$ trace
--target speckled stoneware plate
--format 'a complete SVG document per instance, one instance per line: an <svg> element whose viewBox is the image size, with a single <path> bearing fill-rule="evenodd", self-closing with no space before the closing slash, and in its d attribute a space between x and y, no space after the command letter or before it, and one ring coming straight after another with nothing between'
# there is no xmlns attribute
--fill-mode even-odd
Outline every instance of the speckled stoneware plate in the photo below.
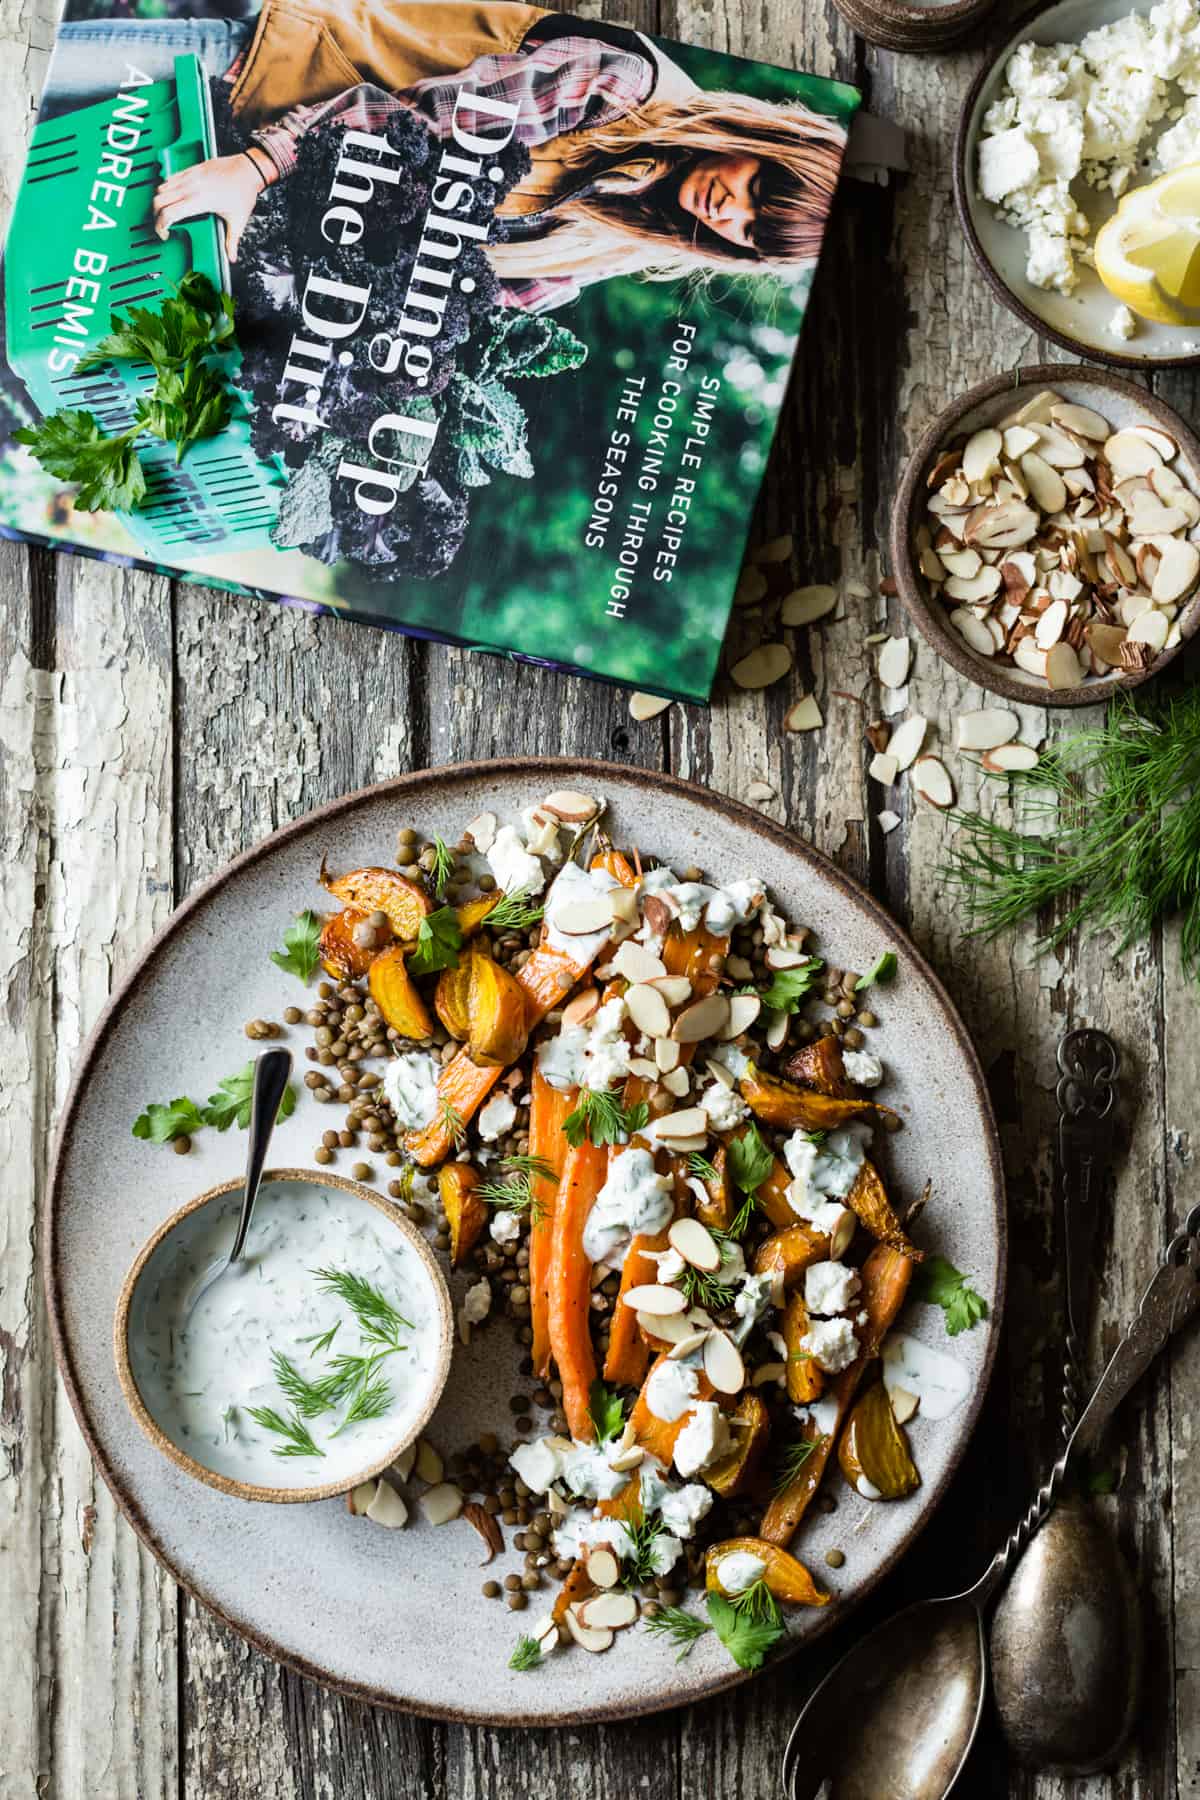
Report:
<svg viewBox="0 0 1200 1800"><path fill-rule="evenodd" d="M946 1421L911 1426L924 1484L909 1501L873 1507L851 1495L835 1471L836 1514L814 1514L801 1548L834 1595L834 1605L796 1616L791 1648L801 1648L865 1595L930 1520L976 1420L995 1352L1004 1282L1005 1218L997 1136L978 1061L962 1024L933 974L876 903L815 852L745 807L667 777L584 762L506 761L404 776L318 810L246 853L193 895L155 939L106 1010L87 1046L60 1125L45 1242L45 1270L54 1343L69 1395L95 1458L133 1527L180 1583L269 1655L357 1697L447 1718L534 1724L609 1719L693 1701L743 1679L710 1637L681 1664L662 1640L636 1627L602 1657L571 1650L530 1675L506 1667L522 1618L481 1597L480 1539L467 1524L389 1531L350 1516L340 1500L282 1507L237 1500L191 1479L145 1439L122 1398L111 1348L114 1312L126 1268L156 1225L193 1193L239 1173L245 1138L204 1132L187 1158L133 1139L129 1126L148 1100L207 1092L251 1052L241 1028L249 1016L277 1017L300 992L268 959L295 911L322 904L315 877L324 852L334 867L388 860L398 827L411 823L452 840L484 808L506 815L566 784L608 796L613 837L681 867L764 878L790 917L812 926L826 955L842 966L868 968L887 946L899 950L899 976L875 1001L881 1024L871 1039L889 1070L882 1096L902 1113L906 1128L886 1141L886 1165L899 1197L915 1199L928 1177L935 1188L917 1235L973 1276L992 1308L987 1324L947 1341L940 1310L911 1303L904 1327L962 1362L971 1395ZM510 1327L500 1319L455 1351L448 1387L427 1434L447 1453L509 1423L508 1397L526 1387ZM271 1146L275 1164L307 1167L328 1116L304 1097ZM827 1570L822 1553L836 1543L847 1552L844 1568ZM520 1562L510 1548L498 1574Z"/></svg>
<svg viewBox="0 0 1200 1800"><path fill-rule="evenodd" d="M1108 327L1118 303L1091 268L1080 265L1080 282L1069 296L1041 289L1025 279L1027 235L999 220L995 208L978 194L978 142L984 114L1004 89L1007 61L1020 43L1030 40L1039 44L1076 43L1090 31L1137 12L1149 13L1156 0L1064 0L1026 13L980 71L963 105L954 153L955 194L960 218L973 253L998 298L1029 326L1066 349L1119 368L1189 366L1200 363L1200 327L1175 327L1138 319L1136 335L1126 342L1114 336ZM1091 226L1090 240L1116 209L1116 201L1076 180L1072 189ZM1155 175L1147 156L1144 180Z"/></svg>

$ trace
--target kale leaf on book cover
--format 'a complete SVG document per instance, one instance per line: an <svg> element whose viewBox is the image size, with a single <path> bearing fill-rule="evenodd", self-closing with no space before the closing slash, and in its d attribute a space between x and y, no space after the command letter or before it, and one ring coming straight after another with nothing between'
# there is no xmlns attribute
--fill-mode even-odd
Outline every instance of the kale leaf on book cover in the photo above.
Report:
<svg viewBox="0 0 1200 1800"><path fill-rule="evenodd" d="M69 0L7 238L0 424L0 532L464 645L490 649L694 700L707 697L858 94L847 87L507 0L271 0L245 18L165 0Z"/></svg>

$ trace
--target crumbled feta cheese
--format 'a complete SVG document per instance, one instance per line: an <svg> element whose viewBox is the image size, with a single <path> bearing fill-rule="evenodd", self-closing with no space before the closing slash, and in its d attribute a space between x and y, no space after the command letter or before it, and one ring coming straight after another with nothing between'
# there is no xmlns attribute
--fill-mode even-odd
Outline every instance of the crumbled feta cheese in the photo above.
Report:
<svg viewBox="0 0 1200 1800"><path fill-rule="evenodd" d="M749 1108L734 1089L726 1086L721 1080L717 1080L700 1095L699 1104L709 1119L714 1132L732 1131L749 1116Z"/></svg>
<svg viewBox="0 0 1200 1800"><path fill-rule="evenodd" d="M393 1057L385 1067L382 1086L398 1125L407 1130L421 1129L435 1118L438 1106L437 1083L440 1064L426 1051L409 1051Z"/></svg>
<svg viewBox="0 0 1200 1800"><path fill-rule="evenodd" d="M593 1264L611 1261L618 1250L627 1247L635 1235L653 1236L665 1229L672 1216L674 1203L671 1176L657 1173L651 1152L635 1146L610 1157L607 1177L591 1207L584 1226L583 1250Z"/></svg>
<svg viewBox="0 0 1200 1800"><path fill-rule="evenodd" d="M727 1452L730 1441L729 1427L718 1405L711 1401L701 1401L694 1407L683 1429L676 1439L674 1449L674 1465L680 1475L686 1477L696 1474Z"/></svg>
<svg viewBox="0 0 1200 1800"><path fill-rule="evenodd" d="M538 1066L544 1080L557 1090L564 1091L582 1084L588 1040L587 1027L575 1025L564 1025L557 1035L546 1039L537 1046Z"/></svg>
<svg viewBox="0 0 1200 1800"><path fill-rule="evenodd" d="M793 1413L802 1426L812 1425L821 1436L830 1436L838 1427L838 1403L832 1396L825 1396L806 1405L793 1407Z"/></svg>
<svg viewBox="0 0 1200 1800"><path fill-rule="evenodd" d="M609 1466L608 1457L615 1447L600 1448L594 1445L573 1443L570 1449L562 1452L561 1478L571 1493L594 1500L611 1499L629 1484L630 1473L614 1470Z"/></svg>
<svg viewBox="0 0 1200 1800"><path fill-rule="evenodd" d="M1040 166L1038 151L1023 127L1015 126L981 138L979 154L980 190L985 199L996 205L1018 189L1028 187L1038 177Z"/></svg>
<svg viewBox="0 0 1200 1800"><path fill-rule="evenodd" d="M511 1097L504 1092L493 1096L483 1107L477 1116L477 1127L480 1138L487 1142L494 1142L511 1130L516 1122L516 1107Z"/></svg>
<svg viewBox="0 0 1200 1800"><path fill-rule="evenodd" d="M844 1051L843 1060L846 1075L852 1081L863 1087L875 1087L883 1080L883 1066L880 1060L868 1051Z"/></svg>
<svg viewBox="0 0 1200 1800"><path fill-rule="evenodd" d="M727 1595L740 1594L749 1588L765 1574L766 1564L762 1559L748 1552L736 1551L725 1555L718 1560L715 1572L721 1588Z"/></svg>
<svg viewBox="0 0 1200 1800"><path fill-rule="evenodd" d="M518 1444L509 1455L509 1464L534 1494L544 1495L562 1475L564 1440L544 1437L527 1443Z"/></svg>
<svg viewBox="0 0 1200 1800"><path fill-rule="evenodd" d="M653 1573L660 1576L668 1573L674 1566L682 1552L682 1544L679 1538L671 1533L663 1531L655 1534L651 1541L649 1553L649 1564Z"/></svg>
<svg viewBox="0 0 1200 1800"><path fill-rule="evenodd" d="M854 1361L858 1352L858 1344L853 1325L845 1318L830 1319L813 1319L809 1329L801 1339L798 1348L813 1357L820 1368L831 1374L839 1373Z"/></svg>
<svg viewBox="0 0 1200 1800"><path fill-rule="evenodd" d="M1137 327L1135 316L1127 305L1121 305L1116 308L1111 316L1108 327L1110 334L1119 340L1127 341L1135 335Z"/></svg>
<svg viewBox="0 0 1200 1800"><path fill-rule="evenodd" d="M789 1199L795 1191L798 1201L808 1201L813 1194L843 1199L850 1194L865 1159L865 1149L871 1135L869 1126L854 1122L828 1134L824 1142L816 1144L805 1131L795 1131L784 1146L784 1158L795 1180L789 1189Z"/></svg>
<svg viewBox="0 0 1200 1800"><path fill-rule="evenodd" d="M657 1263L658 1273L658 1284L663 1285L670 1285L680 1280L687 1266L685 1259L673 1247L661 1252L645 1252Z"/></svg>
<svg viewBox="0 0 1200 1800"><path fill-rule="evenodd" d="M762 1315L772 1303L775 1277L772 1272L745 1276L741 1287L734 1300L734 1310L739 1322L730 1334L739 1346L744 1343Z"/></svg>
<svg viewBox="0 0 1200 1800"><path fill-rule="evenodd" d="M562 1559L574 1559L586 1548L599 1544L607 1545L619 1559L624 1560L632 1556L635 1548L629 1529L621 1520L614 1518L585 1518L579 1514L572 1514L561 1522L554 1532L552 1541L555 1554Z"/></svg>
<svg viewBox="0 0 1200 1800"><path fill-rule="evenodd" d="M644 1398L649 1410L656 1418L669 1423L676 1421L688 1411L699 1390L699 1378L696 1370L685 1365L681 1360L667 1358L656 1365L646 1383Z"/></svg>
<svg viewBox="0 0 1200 1800"><path fill-rule="evenodd" d="M525 889L539 894L544 890L546 879L545 872L538 857L530 853L513 826L501 826L487 854L487 862L499 888L509 894Z"/></svg>
<svg viewBox="0 0 1200 1800"><path fill-rule="evenodd" d="M507 1207L497 1207L494 1212L490 1227L490 1235L493 1241L501 1245L514 1243L520 1237L520 1223L514 1211Z"/></svg>
<svg viewBox="0 0 1200 1800"><path fill-rule="evenodd" d="M622 1029L626 1011L624 998L617 996L601 1005L593 1016L589 1032L583 1084L592 1089L607 1089L628 1072L632 1051Z"/></svg>
<svg viewBox="0 0 1200 1800"><path fill-rule="evenodd" d="M484 1277L467 1289L458 1314L460 1333L464 1342L469 1341L471 1327L482 1322L490 1313L492 1298L491 1290L488 1278Z"/></svg>
<svg viewBox="0 0 1200 1800"><path fill-rule="evenodd" d="M744 1077L751 1065L751 1058L738 1046L732 1042L715 1045L708 1054L709 1058L725 1067L736 1081Z"/></svg>
<svg viewBox="0 0 1200 1800"><path fill-rule="evenodd" d="M658 1509L665 1527L678 1539L692 1538L696 1527L708 1514L714 1501L713 1490L701 1484L690 1484L678 1489L667 1489L660 1499ZM643 1483L643 1505L645 1504Z"/></svg>
<svg viewBox="0 0 1200 1800"><path fill-rule="evenodd" d="M826 1261L809 1266L805 1274L805 1304L810 1314L824 1315L845 1313L859 1291L861 1283L858 1271L837 1261Z"/></svg>

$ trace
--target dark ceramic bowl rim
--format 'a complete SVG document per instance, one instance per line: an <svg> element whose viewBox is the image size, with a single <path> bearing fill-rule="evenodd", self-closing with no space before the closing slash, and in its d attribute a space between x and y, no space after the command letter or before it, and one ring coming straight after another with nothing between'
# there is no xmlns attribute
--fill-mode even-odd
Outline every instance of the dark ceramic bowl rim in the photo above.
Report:
<svg viewBox="0 0 1200 1800"><path fill-rule="evenodd" d="M1200 499L1200 441L1174 410L1142 388L1104 370L1084 366L1042 364L993 377L973 387L942 410L924 430L907 463L892 508L889 545L892 574L907 617L938 654L972 682L1001 697L1024 704L1065 707L1099 704L1115 693L1141 686L1166 668L1200 627L1200 587L1196 588L1180 610L1180 641L1163 650L1147 670L1108 676L1070 688L1056 690L1015 679L1008 666L977 654L949 623L949 608L926 592L912 552L918 502L925 493L925 477L939 448L952 437L960 420L985 401L1026 388L1048 386L1067 381L1093 386L1102 392L1117 392L1143 406L1148 418L1174 437L1187 461Z"/></svg>
<svg viewBox="0 0 1200 1800"><path fill-rule="evenodd" d="M636 769L585 758L499 758L411 772L358 790L303 814L231 860L190 893L135 959L82 1046L56 1134L41 1235L42 1276L55 1359L73 1411L92 1458L128 1524L180 1587L255 1648L294 1672L351 1699L441 1720L494 1726L580 1725L643 1715L701 1701L745 1683L752 1674L735 1669L673 1699L568 1709L560 1712L499 1719L469 1705L431 1706L341 1677L285 1649L217 1603L175 1566L101 1447L73 1365L59 1293L58 1190L92 1063L101 1057L111 1033L147 969L157 959L180 924L200 910L236 876L321 820L332 821L388 797L418 798L426 787L496 776L535 782L549 777L591 780L601 792L606 782L637 783L707 807L821 871L823 878L877 920L910 966L918 971L941 1009L946 1031L958 1046L987 1129L978 1149L990 1177L998 1257L996 1291L989 1308L989 1340L984 1364L957 1445L933 1495L927 1525L960 1466L975 1431L996 1364L1006 1291L1008 1239L1004 1172L995 1117L979 1057L959 1013L930 964L878 901L819 851L749 806L663 772ZM902 1558L921 1534L915 1528L839 1606L822 1609L820 1631L848 1616ZM771 1666L809 1646L812 1637L784 1648Z"/></svg>
<svg viewBox="0 0 1200 1800"><path fill-rule="evenodd" d="M1001 59L1011 51L1018 39L1060 0L1047 0L1022 14L1007 33L1001 46L987 57L974 79L961 107L955 136L952 165L954 199L959 222L975 260L989 286L1002 304L1038 336L1048 339L1069 352L1114 369L1144 373L1200 366L1200 352L1151 358L1095 347L1052 326L1033 311L1007 283L992 263L978 235L971 212L969 185L971 177L971 122L982 91Z"/></svg>

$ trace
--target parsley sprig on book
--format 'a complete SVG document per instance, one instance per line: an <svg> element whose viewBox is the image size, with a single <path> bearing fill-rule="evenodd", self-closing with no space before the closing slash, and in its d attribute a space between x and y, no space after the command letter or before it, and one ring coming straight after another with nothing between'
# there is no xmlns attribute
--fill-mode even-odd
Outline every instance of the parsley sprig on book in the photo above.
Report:
<svg viewBox="0 0 1200 1800"><path fill-rule="evenodd" d="M147 480L136 446L146 435L174 445L177 464L193 444L218 434L233 415L230 392L223 373L206 359L234 347L233 303L203 275L195 271L186 275L158 312L138 307L111 316L111 332L81 358L76 369L81 373L111 361L147 362L155 370L154 388L137 399L134 422L123 432L107 436L92 411L70 408L47 416L35 426L19 428L13 436L28 447L50 475L77 484L76 504L82 511L134 510L147 495Z"/></svg>

